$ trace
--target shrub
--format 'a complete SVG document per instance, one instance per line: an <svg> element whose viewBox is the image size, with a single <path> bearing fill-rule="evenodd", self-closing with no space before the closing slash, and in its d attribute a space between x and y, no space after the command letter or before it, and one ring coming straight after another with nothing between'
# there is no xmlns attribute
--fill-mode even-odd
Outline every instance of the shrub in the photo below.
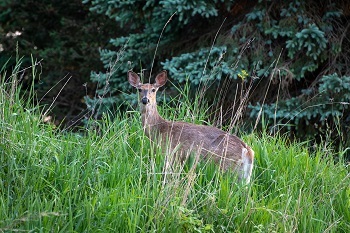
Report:
<svg viewBox="0 0 350 233"><path fill-rule="evenodd" d="M249 100L252 111L246 115L245 122L249 125L260 119L257 110L262 106L266 107L265 112L270 120L276 114L267 106L277 106L278 114L287 114L299 100L305 98L305 90L309 93L306 98L319 98L316 87L328 82L336 82L337 78L332 74L337 74L340 79L349 75L348 62L349 53L347 35L347 14L343 14L342 9L346 10L347 5L339 1L332 2L306 1L295 0L287 2L281 1L235 2L210 1L210 3L202 1L147 1L143 3L131 0L122 2L116 1L92 1L91 10L108 16L119 23L129 34L109 40L116 50L101 49L101 58L108 72L92 72L91 79L99 85L95 98L86 97L88 108L93 109L96 116L120 106L128 98L124 93L128 88L125 74L128 69L142 70L146 79L153 70L167 69L171 80L182 86L189 79L193 88L201 88L212 106L223 106L223 112L237 111L237 103L242 103L246 95L237 96L234 90L243 91L248 85L252 91ZM325 104L323 111L316 114L327 114L323 118L333 115L335 104ZM309 108L299 115L301 120L288 123L295 124L308 121L307 116L316 113L307 112ZM224 114L228 123L233 114ZM327 81L322 77L329 77L335 81ZM340 112L342 119L346 119L344 112ZM327 132L326 128L321 124L322 131ZM345 87L344 92L348 93Z"/></svg>

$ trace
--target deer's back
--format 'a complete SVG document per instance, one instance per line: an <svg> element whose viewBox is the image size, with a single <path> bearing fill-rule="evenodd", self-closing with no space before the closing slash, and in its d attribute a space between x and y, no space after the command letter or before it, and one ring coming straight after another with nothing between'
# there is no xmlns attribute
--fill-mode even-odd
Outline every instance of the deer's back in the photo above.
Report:
<svg viewBox="0 0 350 233"><path fill-rule="evenodd" d="M197 125L185 122L174 122L166 121L158 125L157 130L161 136L163 142L167 142L173 148L181 148L182 152L191 151L197 152L199 149L202 156L206 157L210 155L216 160L222 160L223 158L227 159L230 165L233 161L239 163L242 157L242 152L243 148L249 148L243 141L236 136L214 127L202 125Z"/></svg>

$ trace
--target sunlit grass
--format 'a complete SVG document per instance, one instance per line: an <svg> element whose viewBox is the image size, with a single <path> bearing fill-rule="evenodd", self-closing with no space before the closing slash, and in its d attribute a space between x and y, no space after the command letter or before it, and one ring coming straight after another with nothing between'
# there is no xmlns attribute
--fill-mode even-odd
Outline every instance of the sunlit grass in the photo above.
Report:
<svg viewBox="0 0 350 233"><path fill-rule="evenodd" d="M86 130L85 134L62 132L49 124L44 124L39 109L30 105L31 101L22 100L17 90L11 93L12 81L1 83L0 92L1 101L0 130L0 232L24 231L39 232L197 232L350 232L350 185L349 168L344 161L334 162L332 158L337 152L321 146L314 148L312 153L303 143L291 142L281 136L271 137L264 133L260 135L242 135L246 142L254 148L256 158L251 185L235 185L235 174L221 174L213 164L201 163L193 170L190 162L182 169L175 170L165 183L163 174L164 156L161 149L151 144L143 134L138 112L116 113L114 120L105 117L97 123L96 128ZM197 106L187 106L191 102L185 101L186 105L178 103L176 111L166 106L161 111L169 118L190 117L193 112L198 112ZM175 112L182 114L174 116Z"/></svg>

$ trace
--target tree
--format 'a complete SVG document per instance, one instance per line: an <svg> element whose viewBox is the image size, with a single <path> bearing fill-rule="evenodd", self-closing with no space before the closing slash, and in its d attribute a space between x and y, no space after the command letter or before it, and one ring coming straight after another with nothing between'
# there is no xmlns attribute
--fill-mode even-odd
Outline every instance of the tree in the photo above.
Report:
<svg viewBox="0 0 350 233"><path fill-rule="evenodd" d="M145 69L147 74L156 69L165 69L169 71L171 79L182 85L188 78L193 87L207 86L206 97L213 103L220 103L228 112L237 110L236 103L242 101L236 98L236 93L227 91L222 95L217 95L217 88L229 90L244 87L249 83L253 85L251 89L249 110L245 120L253 123L264 114L268 125L275 129L279 124L284 126L278 130L288 129L286 123L302 135L309 130L315 131L313 123L322 120L315 132L322 132L330 121L334 124L339 124L342 134L348 131L349 119L347 96L350 92L346 84L349 74L348 53L349 39L348 16L349 4L342 1L325 2L313 1L248 1L203 1L199 0L189 1L184 0L174 1L109 1L97 0L91 2L93 12L104 14L117 22L125 30L126 35L110 40L115 50L101 49L101 58L108 72L93 72L91 79L98 84L97 98L87 98L88 107L94 110L97 115L120 104L129 97L122 92L128 89L125 76L127 70L132 69L138 70ZM331 84L335 85L342 97L331 103L333 90L324 87ZM323 111L318 108L312 100L322 101ZM298 114L291 113L294 108Z"/></svg>
<svg viewBox="0 0 350 233"><path fill-rule="evenodd" d="M224 14L231 5L230 1L221 1L217 0L209 2L203 0L199 1L148 1L142 2L134 0L122 1L98 1L91 1L92 6L91 11L106 15L115 20L127 33L123 36L117 38L111 39L111 44L116 48L112 50L105 49L101 50L101 60L104 62L107 72L93 72L91 80L98 83L97 97L93 98L87 98L88 107L94 110L96 115L114 108L124 102L128 97L128 95L121 94L130 87L126 83L125 73L130 69L134 68L138 70L144 69L147 74L154 70L159 70L163 65L164 69L168 66L160 64L167 58L185 53L187 51L196 51L202 46L207 47L211 44L219 27L225 17ZM87 0L83 3L91 3ZM171 75L175 72L170 70ZM194 68L187 71L194 71ZM179 75L185 75L181 73Z"/></svg>
<svg viewBox="0 0 350 233"><path fill-rule="evenodd" d="M106 20L106 17L90 12L88 5L83 5L80 0L70 1L26 1L1 1L0 6L0 63L4 64L8 61L7 66L8 70L15 64L16 50L23 57L23 68L31 66L31 54L39 64L37 68L40 79L36 80L36 89L39 100L43 98L41 105L50 105L55 97L58 96L54 104L53 114L60 123L64 119L67 124L72 124L77 117L85 107L83 99L85 95L93 93L94 86L85 87L84 83L89 83L89 77L92 69L104 69L99 56L99 47L109 47L108 43L109 37L116 35L113 22ZM24 90L26 87L29 68L21 76ZM69 79L68 84L64 85Z"/></svg>

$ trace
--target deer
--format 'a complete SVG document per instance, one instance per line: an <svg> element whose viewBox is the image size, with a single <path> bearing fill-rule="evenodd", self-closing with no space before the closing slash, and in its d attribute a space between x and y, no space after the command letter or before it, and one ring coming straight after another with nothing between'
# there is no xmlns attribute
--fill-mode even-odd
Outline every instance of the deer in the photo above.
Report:
<svg viewBox="0 0 350 233"><path fill-rule="evenodd" d="M130 70L128 73L128 81L132 87L138 88L142 125L144 134L151 140L163 148L170 147L170 151L177 151L173 153L174 159L183 162L188 158L189 153L199 153L199 159L209 159L213 160L215 164L219 165L220 169L225 172L231 170L238 173L238 181L248 184L250 181L253 167L254 157L254 151L244 142L238 137L213 126L205 125L200 125L179 121L170 121L165 119L158 113L157 106L156 95L159 88L165 85L168 79L167 75L167 71L164 70L157 75L153 84L147 83L142 83L138 74Z"/></svg>

